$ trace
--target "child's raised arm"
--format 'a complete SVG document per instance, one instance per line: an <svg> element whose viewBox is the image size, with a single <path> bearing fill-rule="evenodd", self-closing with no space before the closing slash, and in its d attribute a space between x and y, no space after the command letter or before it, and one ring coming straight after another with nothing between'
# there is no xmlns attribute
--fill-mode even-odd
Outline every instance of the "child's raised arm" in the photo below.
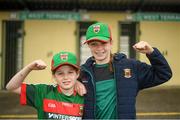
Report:
<svg viewBox="0 0 180 120"><path fill-rule="evenodd" d="M13 76L6 86L6 89L15 93L20 94L21 90L21 85L22 83L30 72L33 70L42 70L46 68L46 63L45 65L44 61L40 60L36 60L26 66L21 70Z"/></svg>

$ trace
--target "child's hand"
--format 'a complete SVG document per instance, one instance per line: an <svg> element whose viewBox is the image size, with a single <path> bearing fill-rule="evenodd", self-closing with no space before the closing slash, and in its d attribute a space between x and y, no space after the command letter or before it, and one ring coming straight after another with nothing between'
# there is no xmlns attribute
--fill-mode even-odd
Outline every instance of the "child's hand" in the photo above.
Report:
<svg viewBox="0 0 180 120"><path fill-rule="evenodd" d="M36 60L34 61L28 65L28 68L31 70L41 70L45 69L47 65L46 65L44 61L40 60Z"/></svg>
<svg viewBox="0 0 180 120"><path fill-rule="evenodd" d="M87 92L85 87L81 82L77 81L76 80L75 89L78 93L80 96L84 96Z"/></svg>
<svg viewBox="0 0 180 120"><path fill-rule="evenodd" d="M141 42L136 43L133 47L135 50L141 53L147 54L151 54L154 50L148 43L144 41L139 41Z"/></svg>

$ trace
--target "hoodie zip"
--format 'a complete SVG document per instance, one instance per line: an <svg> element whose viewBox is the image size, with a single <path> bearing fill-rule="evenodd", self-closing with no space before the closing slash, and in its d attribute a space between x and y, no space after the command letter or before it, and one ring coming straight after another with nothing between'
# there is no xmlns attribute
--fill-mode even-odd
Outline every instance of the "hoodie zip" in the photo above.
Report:
<svg viewBox="0 0 180 120"><path fill-rule="evenodd" d="M94 91L94 99L95 97L94 102L94 106L93 104L94 110L94 118L96 118L95 115L96 115L95 111L96 113L96 105L95 107L96 103L96 93L95 95L96 91L95 84L93 78L93 76L90 71L85 68L85 66L81 66L82 70L83 70L89 74L91 78L91 81L93 85Z"/></svg>
<svg viewBox="0 0 180 120"><path fill-rule="evenodd" d="M113 62L112 61L114 73L114 77L116 86L116 119L118 119L118 111L117 106L118 108L117 102L118 104L117 100L118 96L117 95L118 89L117 88L117 84L116 73L115 75L116 71L114 65L115 67L115 63Z"/></svg>

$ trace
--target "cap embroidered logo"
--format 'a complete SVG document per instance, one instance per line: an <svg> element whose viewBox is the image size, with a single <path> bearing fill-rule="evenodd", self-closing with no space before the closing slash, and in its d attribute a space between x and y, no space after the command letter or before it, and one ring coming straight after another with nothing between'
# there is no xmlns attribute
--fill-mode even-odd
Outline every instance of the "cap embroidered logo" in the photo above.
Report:
<svg viewBox="0 0 180 120"><path fill-rule="evenodd" d="M95 33L98 33L100 30L100 25L96 25L92 27L94 28L93 29Z"/></svg>
<svg viewBox="0 0 180 120"><path fill-rule="evenodd" d="M60 54L60 59L66 61L68 60L68 54Z"/></svg>

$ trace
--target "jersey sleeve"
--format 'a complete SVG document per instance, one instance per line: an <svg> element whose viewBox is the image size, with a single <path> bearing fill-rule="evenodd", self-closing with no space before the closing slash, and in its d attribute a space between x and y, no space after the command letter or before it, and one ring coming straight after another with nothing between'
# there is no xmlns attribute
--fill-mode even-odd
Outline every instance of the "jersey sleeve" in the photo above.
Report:
<svg viewBox="0 0 180 120"><path fill-rule="evenodd" d="M36 108L39 108L37 107L41 106L42 100L44 96L46 93L46 91L47 85L39 84L40 85L24 84L24 82L21 86L21 88L20 101L21 105L27 105L32 106Z"/></svg>

